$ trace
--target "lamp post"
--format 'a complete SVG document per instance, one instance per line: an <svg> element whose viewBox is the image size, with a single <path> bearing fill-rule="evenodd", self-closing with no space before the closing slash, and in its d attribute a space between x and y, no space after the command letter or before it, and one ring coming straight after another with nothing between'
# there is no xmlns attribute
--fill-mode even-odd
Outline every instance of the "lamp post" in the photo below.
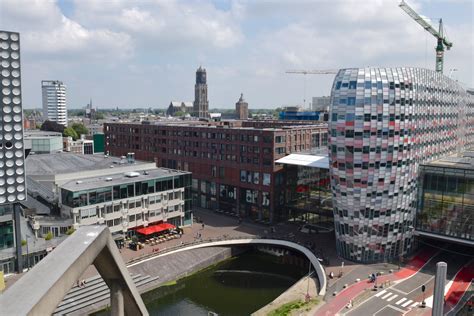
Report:
<svg viewBox="0 0 474 316"><path fill-rule="evenodd" d="M27 259L27 270L28 272L30 267L29 252L29 242L28 240L30 236L27 233L26 236L26 244L27 256L26 261Z"/></svg>

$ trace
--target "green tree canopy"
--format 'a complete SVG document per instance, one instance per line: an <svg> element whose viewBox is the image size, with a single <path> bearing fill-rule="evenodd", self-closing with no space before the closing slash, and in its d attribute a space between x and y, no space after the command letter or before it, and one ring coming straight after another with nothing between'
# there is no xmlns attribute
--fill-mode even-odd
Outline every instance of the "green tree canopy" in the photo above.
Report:
<svg viewBox="0 0 474 316"><path fill-rule="evenodd" d="M79 138L78 133L71 127L69 127L64 129L63 134L64 137L71 137L74 139L72 140L77 140Z"/></svg>
<svg viewBox="0 0 474 316"><path fill-rule="evenodd" d="M72 129L74 129L78 136L78 139L82 134L86 135L88 134L88 130L83 124L79 123L75 123L71 125Z"/></svg>

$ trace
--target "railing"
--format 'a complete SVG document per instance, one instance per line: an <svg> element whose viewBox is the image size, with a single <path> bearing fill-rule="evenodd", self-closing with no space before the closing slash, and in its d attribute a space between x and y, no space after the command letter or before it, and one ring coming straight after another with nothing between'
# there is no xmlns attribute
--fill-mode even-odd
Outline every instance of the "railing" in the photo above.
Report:
<svg viewBox="0 0 474 316"><path fill-rule="evenodd" d="M239 244L263 244L288 247L300 252L308 258L318 275L318 279L320 284L320 290L319 295L325 296L327 285L327 280L326 275L319 259L312 250L290 239L280 237L251 235L249 236L233 236L223 235L222 237L205 239L181 244L168 248L166 248L157 253L149 253L133 259L126 263L128 267L138 264L142 260L156 257L167 253L176 252L183 248L194 249L202 247L206 247L206 245L200 246L199 245L212 243L214 244L208 246L225 246ZM240 243L239 240L249 240Z"/></svg>
<svg viewBox="0 0 474 316"><path fill-rule="evenodd" d="M267 239L280 240L284 241L293 242L299 245L305 247L291 238L285 238L277 236L273 237L257 235L239 236L230 236L225 234L220 237L204 239L196 240L191 242L187 242L169 247L164 248L157 252L147 253L131 259L127 261L127 265L133 264L146 259L154 257L174 251L180 249L196 245L213 242L224 241L236 240L251 239ZM312 250L306 247L305 248L311 251Z"/></svg>

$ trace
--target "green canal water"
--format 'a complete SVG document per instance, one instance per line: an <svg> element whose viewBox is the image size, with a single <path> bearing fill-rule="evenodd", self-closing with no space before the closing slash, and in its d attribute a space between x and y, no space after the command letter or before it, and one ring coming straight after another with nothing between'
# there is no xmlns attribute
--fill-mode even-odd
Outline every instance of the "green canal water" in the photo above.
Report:
<svg viewBox="0 0 474 316"><path fill-rule="evenodd" d="M143 295L144 300L151 315L186 315L207 316L210 311L221 315L249 315L272 301L292 285L305 274L305 268L283 263L276 257L258 252L252 251L219 263L195 274L159 288Z"/></svg>

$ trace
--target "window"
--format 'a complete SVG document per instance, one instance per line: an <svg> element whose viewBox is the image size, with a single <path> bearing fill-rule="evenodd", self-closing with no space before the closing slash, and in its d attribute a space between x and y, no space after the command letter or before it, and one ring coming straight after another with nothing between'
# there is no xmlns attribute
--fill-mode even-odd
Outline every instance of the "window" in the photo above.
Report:
<svg viewBox="0 0 474 316"><path fill-rule="evenodd" d="M240 181L245 183L246 181L247 183L247 171L245 170L241 170L240 173Z"/></svg>
<svg viewBox="0 0 474 316"><path fill-rule="evenodd" d="M254 172L253 175L253 183L255 184L259 184L260 177L259 176L259 172Z"/></svg>
<svg viewBox="0 0 474 316"><path fill-rule="evenodd" d="M269 186L271 183L271 174L265 173L263 175L263 185Z"/></svg>

